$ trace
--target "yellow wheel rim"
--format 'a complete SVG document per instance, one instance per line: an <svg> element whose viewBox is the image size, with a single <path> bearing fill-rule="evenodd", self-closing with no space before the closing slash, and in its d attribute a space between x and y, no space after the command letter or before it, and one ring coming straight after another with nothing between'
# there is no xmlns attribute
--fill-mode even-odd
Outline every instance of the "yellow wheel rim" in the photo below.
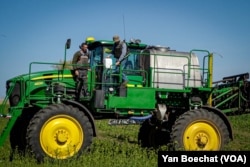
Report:
<svg viewBox="0 0 250 167"><path fill-rule="evenodd" d="M65 159L70 157L77 153L80 149L83 144L84 139L84 135L83 130L81 126L77 120L70 116L66 115L58 115L53 117L52 117L47 121L44 124L41 130L40 136L40 140L41 146L44 152L51 157L59 159Z"/></svg>
<svg viewBox="0 0 250 167"><path fill-rule="evenodd" d="M187 150L219 150L221 146L221 136L219 131L216 126L212 123L207 121L201 120L203 121L196 121L190 124L186 129L184 133L183 139L184 149Z"/></svg>

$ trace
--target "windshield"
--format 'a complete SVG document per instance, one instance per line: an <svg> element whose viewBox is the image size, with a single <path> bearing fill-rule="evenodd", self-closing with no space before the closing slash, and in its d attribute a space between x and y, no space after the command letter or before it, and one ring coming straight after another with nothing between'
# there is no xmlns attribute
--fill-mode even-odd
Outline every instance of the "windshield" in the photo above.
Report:
<svg viewBox="0 0 250 167"><path fill-rule="evenodd" d="M92 52L91 53L90 62L91 67L94 67L105 64L104 63L104 60L106 57L110 57L112 60L112 68L115 68L115 65L116 59L112 53L112 46L99 46L90 51ZM129 53L128 57L123 61L126 61L124 69L127 70L138 70L139 68L139 55L142 49L134 48L129 48Z"/></svg>

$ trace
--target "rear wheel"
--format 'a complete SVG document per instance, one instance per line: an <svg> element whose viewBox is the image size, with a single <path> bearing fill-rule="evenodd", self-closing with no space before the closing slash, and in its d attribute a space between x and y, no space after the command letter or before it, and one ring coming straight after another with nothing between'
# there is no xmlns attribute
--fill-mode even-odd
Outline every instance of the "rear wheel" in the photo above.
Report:
<svg viewBox="0 0 250 167"><path fill-rule="evenodd" d="M168 128L167 128L163 125L160 126L162 127L157 126L154 124L152 124L150 119L144 121L139 130L138 137L138 142L141 147L145 147L149 148L151 147L156 148L163 145L167 145L169 143L170 139L170 134Z"/></svg>
<svg viewBox="0 0 250 167"><path fill-rule="evenodd" d="M93 130L88 118L84 113L73 107L68 105L59 104L48 106L48 107L39 111L33 118L30 122L27 133L27 142L29 147L35 156L38 161L42 161L45 156L56 159L66 159L71 157L75 155L79 155L86 149L91 145L93 136Z"/></svg>
<svg viewBox="0 0 250 167"><path fill-rule="evenodd" d="M142 147L149 147L151 146L150 141L150 134L153 128L150 124L149 121L151 120L145 120L142 124L139 130L138 137L138 144Z"/></svg>
<svg viewBox="0 0 250 167"><path fill-rule="evenodd" d="M187 112L183 114L178 118L173 126L171 137L172 142L175 144L175 149L194 150L219 150L223 148L223 146L229 142L229 132L227 127L224 122L219 116L212 112L202 109L192 110Z"/></svg>

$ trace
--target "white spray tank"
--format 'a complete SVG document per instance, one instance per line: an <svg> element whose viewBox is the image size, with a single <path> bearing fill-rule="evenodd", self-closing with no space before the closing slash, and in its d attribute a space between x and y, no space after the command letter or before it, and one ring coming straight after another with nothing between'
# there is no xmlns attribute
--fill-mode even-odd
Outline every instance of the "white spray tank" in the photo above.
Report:
<svg viewBox="0 0 250 167"><path fill-rule="evenodd" d="M172 50L171 50L167 47L152 46L147 49L146 48L146 53L150 55L149 61L150 61L149 65L152 70L151 77L150 75L152 82L152 86L157 88L178 89L182 89L187 86L192 87L199 87L202 85L202 81L199 62L198 57L193 53L192 52L191 56L189 52L180 52ZM189 72L190 76L187 76Z"/></svg>

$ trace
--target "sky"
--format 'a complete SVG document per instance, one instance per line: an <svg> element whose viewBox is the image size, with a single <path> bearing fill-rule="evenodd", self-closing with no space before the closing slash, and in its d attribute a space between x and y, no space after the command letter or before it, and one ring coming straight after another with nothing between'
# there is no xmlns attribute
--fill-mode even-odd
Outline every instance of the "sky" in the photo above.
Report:
<svg viewBox="0 0 250 167"><path fill-rule="evenodd" d="M5 96L5 85L7 80L18 75L28 73L30 62L45 62L56 63L64 59L64 46L67 38L71 38L71 47L67 52L67 60L71 60L73 55L78 49L79 44L85 41L86 37L93 36L96 40L103 39L111 40L113 35L117 34L127 41L132 38L140 39L144 43L151 45L157 45L166 46L178 51L189 51L193 49L204 49L214 54L214 81L219 80L227 76L250 72L250 57L249 53L250 45L250 1L246 0L154 0L127 0L123 1L107 0L93 0L89 1L85 0L0 0L0 94L0 98ZM48 66L40 66L33 69L38 70L48 68Z"/></svg>

